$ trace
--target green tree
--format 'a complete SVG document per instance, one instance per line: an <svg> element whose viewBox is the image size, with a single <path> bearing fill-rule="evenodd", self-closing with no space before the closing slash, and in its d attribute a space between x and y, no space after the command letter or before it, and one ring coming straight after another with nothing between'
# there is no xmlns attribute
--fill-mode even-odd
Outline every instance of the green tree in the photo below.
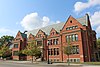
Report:
<svg viewBox="0 0 100 67"><path fill-rule="evenodd" d="M11 50L7 47L9 46L3 45L0 47L0 56L1 58L5 57L5 58L9 55L11 54Z"/></svg>
<svg viewBox="0 0 100 67"><path fill-rule="evenodd" d="M100 38L98 38L97 41L97 47L100 48Z"/></svg>
<svg viewBox="0 0 100 67"><path fill-rule="evenodd" d="M28 44L24 50L22 50L22 53L27 55L28 56L32 56L32 64L33 62L33 57L37 57L41 55L41 51L39 47L40 46L37 46L35 41L33 41L29 44ZM36 59L35 60L36 62Z"/></svg>
<svg viewBox="0 0 100 67"><path fill-rule="evenodd" d="M68 65L70 65L69 57L72 53L73 49L71 44L69 40L68 42L68 45L64 47L64 55L65 53L68 57L68 61L67 59Z"/></svg>
<svg viewBox="0 0 100 67"><path fill-rule="evenodd" d="M5 44L9 46L11 45L11 41L15 38L12 36L11 36L5 35L7 36L2 36L0 39L0 44L1 46Z"/></svg>

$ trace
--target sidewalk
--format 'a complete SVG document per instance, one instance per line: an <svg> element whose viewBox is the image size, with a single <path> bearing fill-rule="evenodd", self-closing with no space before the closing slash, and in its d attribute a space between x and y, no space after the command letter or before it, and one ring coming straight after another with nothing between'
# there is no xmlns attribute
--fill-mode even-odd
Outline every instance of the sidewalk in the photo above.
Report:
<svg viewBox="0 0 100 67"><path fill-rule="evenodd" d="M57 63L47 64L47 62L33 62L33 63L30 61L15 61L11 60L7 60L4 62L16 63L20 63L31 64L44 65L69 65L66 63ZM80 64L70 63L70 65L75 65L79 66L83 64Z"/></svg>

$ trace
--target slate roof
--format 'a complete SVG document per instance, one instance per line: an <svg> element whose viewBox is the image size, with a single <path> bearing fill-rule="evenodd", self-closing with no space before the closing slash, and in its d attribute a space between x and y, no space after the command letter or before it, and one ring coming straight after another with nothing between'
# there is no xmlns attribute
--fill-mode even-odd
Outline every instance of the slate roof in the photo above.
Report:
<svg viewBox="0 0 100 67"><path fill-rule="evenodd" d="M27 38L27 34L23 33L20 32L22 37L23 38Z"/></svg>
<svg viewBox="0 0 100 67"><path fill-rule="evenodd" d="M60 31L63 27L65 23L66 22L62 22L60 23L59 23L51 25L37 29L35 29L31 31L30 30L27 34L29 35L30 33L34 35L36 35L40 29L48 35L49 35L50 32L53 27L57 32L61 32ZM77 18L76 20L83 25L87 26L88 25L87 21L88 17L87 19L88 15L87 13L86 15L80 18Z"/></svg>
<svg viewBox="0 0 100 67"><path fill-rule="evenodd" d="M35 29L31 31L30 30L27 34L29 35L30 33L34 35L36 35L40 29L44 32L46 32L44 33L48 35L53 27L57 32L61 32L60 31L64 25L66 23L63 22L61 23L59 23L51 25L37 29Z"/></svg>
<svg viewBox="0 0 100 67"><path fill-rule="evenodd" d="M89 26L88 25L88 15L86 13L86 15L80 18L75 19L83 25Z"/></svg>

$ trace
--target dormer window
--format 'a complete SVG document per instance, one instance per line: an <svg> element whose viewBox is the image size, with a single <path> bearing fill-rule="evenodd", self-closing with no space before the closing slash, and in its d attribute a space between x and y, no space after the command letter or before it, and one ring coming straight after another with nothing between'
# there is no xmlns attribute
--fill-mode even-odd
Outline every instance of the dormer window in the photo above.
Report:
<svg viewBox="0 0 100 67"><path fill-rule="evenodd" d="M38 37L41 37L41 34L39 34Z"/></svg>
<svg viewBox="0 0 100 67"><path fill-rule="evenodd" d="M54 35L54 32L52 32L52 35Z"/></svg>

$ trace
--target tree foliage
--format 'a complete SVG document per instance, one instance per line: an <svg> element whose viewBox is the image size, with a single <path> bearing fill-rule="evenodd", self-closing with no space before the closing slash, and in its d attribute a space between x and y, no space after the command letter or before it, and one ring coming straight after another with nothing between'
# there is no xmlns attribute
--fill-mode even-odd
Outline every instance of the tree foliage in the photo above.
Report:
<svg viewBox="0 0 100 67"><path fill-rule="evenodd" d="M11 51L8 46L4 45L3 44L0 48L0 55L1 57L5 57L5 58L11 54Z"/></svg>
<svg viewBox="0 0 100 67"><path fill-rule="evenodd" d="M41 51L39 47L40 46L37 46L35 41L32 41L31 43L26 46L26 47L22 52L22 53L27 55L28 56L32 56L32 63L33 61L33 56L37 57L41 55Z"/></svg>
<svg viewBox="0 0 100 67"><path fill-rule="evenodd" d="M73 49L71 44L70 41L68 41L68 45L64 47L64 55L65 53L68 57L68 61L67 59L68 65L70 65L69 58L69 57L72 53Z"/></svg>
<svg viewBox="0 0 100 67"><path fill-rule="evenodd" d="M71 55L72 53L72 47L73 46L69 45L65 47L64 48L64 53L67 55Z"/></svg>
<svg viewBox="0 0 100 67"><path fill-rule="evenodd" d="M15 37L11 36L5 35L7 36L2 36L0 39L0 44L1 46L5 44L7 45L11 44L11 42L14 38Z"/></svg>
<svg viewBox="0 0 100 67"><path fill-rule="evenodd" d="M98 38L97 41L97 45L100 49L100 38Z"/></svg>

